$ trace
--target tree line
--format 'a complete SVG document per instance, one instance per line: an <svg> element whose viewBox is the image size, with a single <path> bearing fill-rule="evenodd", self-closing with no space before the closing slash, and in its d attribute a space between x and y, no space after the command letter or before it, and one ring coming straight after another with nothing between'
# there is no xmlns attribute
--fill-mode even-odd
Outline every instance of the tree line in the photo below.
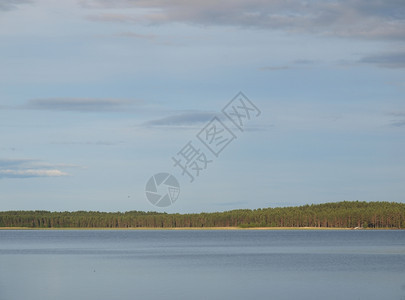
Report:
<svg viewBox="0 0 405 300"><path fill-rule="evenodd" d="M52 228L145 228L149 227L158 228L197 227L319 227L340 228L405 228L405 203L387 202L374 202L344 201L342 202L307 205L292 207L284 207L257 209L241 209L222 212L183 214L173 214L154 212L131 211L125 212L109 212L87 211L64 212L36 211L0 211L0 227Z"/></svg>

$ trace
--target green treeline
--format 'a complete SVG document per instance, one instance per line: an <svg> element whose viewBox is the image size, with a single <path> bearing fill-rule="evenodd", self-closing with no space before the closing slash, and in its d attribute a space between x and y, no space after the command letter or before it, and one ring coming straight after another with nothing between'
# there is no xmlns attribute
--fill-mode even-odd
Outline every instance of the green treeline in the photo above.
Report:
<svg viewBox="0 0 405 300"><path fill-rule="evenodd" d="M37 211L8 211L0 212L0 227L54 228L137 228L148 227L163 228L186 227L299 227L314 227L347 228L359 227L368 228L405 228L405 204L392 202L352 202L344 201L344 202L309 205L294 207L269 208L252 210L246 209L234 210L223 212L188 214L169 214L165 213L132 211L126 212L103 212L91 211L61 212Z"/></svg>

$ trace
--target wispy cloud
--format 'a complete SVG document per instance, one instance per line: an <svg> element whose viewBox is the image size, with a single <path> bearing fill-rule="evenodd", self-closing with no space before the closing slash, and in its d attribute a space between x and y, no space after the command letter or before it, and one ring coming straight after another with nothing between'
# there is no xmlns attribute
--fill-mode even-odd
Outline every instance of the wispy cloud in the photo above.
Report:
<svg viewBox="0 0 405 300"><path fill-rule="evenodd" d="M359 62L361 63L374 64L380 67L387 68L405 68L405 52L398 52L396 53L392 53L375 55L363 57Z"/></svg>
<svg viewBox="0 0 405 300"><path fill-rule="evenodd" d="M209 25L221 25L243 27L252 27L276 30L284 30L290 32L301 32L343 37L352 37L370 39L405 39L405 7L402 0L385 1L381 0L326 1L319 0L311 1L295 1L275 0L271 1L253 0L227 0L221 1L220 6L215 0L199 1L173 0L136 1L124 0L111 1L103 0L81 0L82 5L87 8L95 8L101 13L92 15L90 19L97 21L132 22L137 23L141 22L156 23L179 22ZM125 8L127 12L118 14L111 9Z"/></svg>
<svg viewBox="0 0 405 300"><path fill-rule="evenodd" d="M400 112L393 112L388 114L394 118L391 122L390 125L394 127L405 127L405 112L398 111Z"/></svg>
<svg viewBox="0 0 405 300"><path fill-rule="evenodd" d="M120 99L108 99L86 98L46 98L42 99L31 99L20 108L27 109L43 110L64 111L94 112L107 111L119 111L126 110L133 107L135 105L140 105L143 103L139 101Z"/></svg>
<svg viewBox="0 0 405 300"><path fill-rule="evenodd" d="M124 143L123 141L118 142L106 141L98 140L100 141L71 141L53 142L52 144L72 145L79 145L98 146L113 146L118 145Z"/></svg>
<svg viewBox="0 0 405 300"><path fill-rule="evenodd" d="M397 111L399 112L391 112L390 115L402 117L405 117L405 112Z"/></svg>
<svg viewBox="0 0 405 300"><path fill-rule="evenodd" d="M405 119L401 121L393 121L391 124L391 126L398 127L404 127L405 125Z"/></svg>
<svg viewBox="0 0 405 300"><path fill-rule="evenodd" d="M175 129L197 129L199 130L214 117L221 119L230 129L234 130L238 130L223 114L219 113L203 111L190 111L172 115L165 117L148 121L141 124L142 127L151 128L162 128L166 129L170 128ZM248 127L244 129L245 131L258 132L266 131L275 125L271 124L269 125L253 125Z"/></svg>
<svg viewBox="0 0 405 300"><path fill-rule="evenodd" d="M142 124L143 126L148 127L156 127L179 126L187 126L205 123L212 119L216 114L212 112L198 112L192 111L194 112L186 112L165 117L158 119L148 121Z"/></svg>
<svg viewBox="0 0 405 300"><path fill-rule="evenodd" d="M68 176L69 174L60 169L69 168L78 167L77 165L67 164L53 164L45 162L39 160L29 159L0 159L0 178L22 178L45 177L55 177Z"/></svg>
<svg viewBox="0 0 405 300"><path fill-rule="evenodd" d="M14 167L18 167L26 165L37 161L38 160L28 159L0 159L0 169Z"/></svg>
<svg viewBox="0 0 405 300"><path fill-rule="evenodd" d="M32 1L28 0L0 0L0 11L5 11L15 9L20 5L23 4L32 3Z"/></svg>
<svg viewBox="0 0 405 300"><path fill-rule="evenodd" d="M56 177L67 176L68 174L59 170L37 170L33 169L19 170L6 169L4 170L0 169L0 178L22 178L43 177Z"/></svg>

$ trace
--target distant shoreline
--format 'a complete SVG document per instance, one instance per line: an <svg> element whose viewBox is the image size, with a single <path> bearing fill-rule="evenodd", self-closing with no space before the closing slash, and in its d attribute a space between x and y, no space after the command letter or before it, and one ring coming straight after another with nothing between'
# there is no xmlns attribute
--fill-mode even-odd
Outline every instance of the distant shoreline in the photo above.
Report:
<svg viewBox="0 0 405 300"><path fill-rule="evenodd" d="M148 229L192 230L196 229L215 230L221 229L226 230L240 230L244 229L267 230L319 230L330 229L337 230L341 229L384 228L405 228L405 203L387 202L342 201L342 202L315 204L292 207L260 208L256 209L238 209L220 212L182 213L173 213L146 211L107 212L93 211L47 211L43 210L27 211L0 211L0 227L33 228L86 228L109 229L113 228Z"/></svg>
<svg viewBox="0 0 405 300"><path fill-rule="evenodd" d="M125 228L101 228L103 227L95 228L90 228L76 227L68 228L70 227L58 228L40 228L18 227L0 227L0 230L107 230L111 231L115 230L119 231L126 230L165 230L163 231L172 230L234 230L295 230L403 230L405 229L391 228L343 228L321 227L251 227L247 228L235 227L175 227L171 228L153 227L147 227Z"/></svg>

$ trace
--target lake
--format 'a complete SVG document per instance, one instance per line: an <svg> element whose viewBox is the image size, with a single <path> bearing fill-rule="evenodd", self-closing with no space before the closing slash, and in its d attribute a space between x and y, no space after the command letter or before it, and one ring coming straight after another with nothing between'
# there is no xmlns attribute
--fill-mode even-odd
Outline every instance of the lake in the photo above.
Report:
<svg viewBox="0 0 405 300"><path fill-rule="evenodd" d="M390 299L405 300L405 231L331 230L0 230L0 300L39 299L43 300L68 299L102 300L107 299L278 299Z"/></svg>

